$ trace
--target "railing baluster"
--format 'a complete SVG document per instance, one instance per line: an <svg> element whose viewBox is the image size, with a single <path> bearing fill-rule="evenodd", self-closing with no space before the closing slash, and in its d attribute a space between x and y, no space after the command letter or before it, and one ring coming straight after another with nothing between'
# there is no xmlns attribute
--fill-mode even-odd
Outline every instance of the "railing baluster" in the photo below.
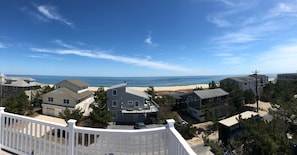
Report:
<svg viewBox="0 0 297 155"><path fill-rule="evenodd" d="M16 119L13 119L14 129L11 131L13 131L12 140L12 147L15 148L16 148L15 145L15 140L16 136L15 138L16 128L17 125L16 124Z"/></svg>
<svg viewBox="0 0 297 155"><path fill-rule="evenodd" d="M23 146L24 140L23 141L24 137L24 130L23 126L24 124L24 120L22 119L20 119L20 131L21 129L20 138L20 144L21 142L20 150L23 150Z"/></svg>
<svg viewBox="0 0 297 155"><path fill-rule="evenodd" d="M78 150L79 144L78 146L79 133L77 132L75 132L75 154L77 155L78 154Z"/></svg>
<svg viewBox="0 0 297 155"><path fill-rule="evenodd" d="M90 154L91 152L90 153L91 141L91 136L89 132L88 137L88 153L86 154Z"/></svg>
<svg viewBox="0 0 297 155"><path fill-rule="evenodd" d="M161 144L162 146L160 139L161 139L160 136L161 138L161 133L158 133L158 155L162 154L161 153L160 150L161 152Z"/></svg>
<svg viewBox="0 0 297 155"><path fill-rule="evenodd" d="M25 139L25 152L29 151L28 152L31 150L27 150L29 142L28 144L28 131L29 133L28 129L29 125L28 126L28 121L25 121L25 125L24 126L26 130ZM30 148L29 147L29 149L30 149Z"/></svg>
<svg viewBox="0 0 297 155"><path fill-rule="evenodd" d="M52 128L50 125L49 130L49 154L53 154L52 151L51 147L52 149Z"/></svg>
<svg viewBox="0 0 297 155"><path fill-rule="evenodd" d="M84 145L85 139L85 135L82 131L82 155L84 155Z"/></svg>
<svg viewBox="0 0 297 155"><path fill-rule="evenodd" d="M57 153L57 129L55 126L54 131L54 155L58 154Z"/></svg>
<svg viewBox="0 0 297 155"><path fill-rule="evenodd" d="M13 126L12 122L12 118L10 116L10 130L9 143L10 148L12 144L12 126Z"/></svg>
<svg viewBox="0 0 297 155"><path fill-rule="evenodd" d="M59 133L60 137L59 135L60 139L60 155L62 155L62 132L63 132L61 128L59 130L60 132Z"/></svg>
<svg viewBox="0 0 297 155"><path fill-rule="evenodd" d="M145 141L146 146L145 144L146 148L146 154L148 154L148 135L145 136L145 139L146 143Z"/></svg>
<svg viewBox="0 0 297 155"><path fill-rule="evenodd" d="M141 155L142 151L142 146L141 135L139 135L139 148L138 146L139 150L139 155Z"/></svg>
<svg viewBox="0 0 297 155"><path fill-rule="evenodd" d="M32 153L32 129L33 131L32 126L32 122L30 122L30 142L29 146L30 150L29 148L30 153Z"/></svg>
<svg viewBox="0 0 297 155"><path fill-rule="evenodd" d="M34 154L37 149L37 145L36 147L37 143L37 123L34 123L34 129L35 127L34 134Z"/></svg>
<svg viewBox="0 0 297 155"><path fill-rule="evenodd" d="M44 137L43 141L44 145L44 150L43 151L45 155L46 153L46 139L47 135L46 137L47 133L46 131L47 127L48 126L44 125L44 131L43 129L44 135L43 133Z"/></svg>
<svg viewBox="0 0 297 155"><path fill-rule="evenodd" d="M41 154L41 148L42 134L42 126L43 125L39 124L39 141L38 139L39 145L39 149L38 153Z"/></svg>

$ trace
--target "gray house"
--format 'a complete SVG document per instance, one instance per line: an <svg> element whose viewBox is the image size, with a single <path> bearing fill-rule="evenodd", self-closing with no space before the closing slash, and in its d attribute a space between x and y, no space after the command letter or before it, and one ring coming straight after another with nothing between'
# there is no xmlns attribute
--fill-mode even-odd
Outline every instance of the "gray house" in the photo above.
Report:
<svg viewBox="0 0 297 155"><path fill-rule="evenodd" d="M41 84L35 81L36 80L28 77L10 77L3 75L5 74L0 73L0 100L9 96L18 94L21 92L25 92L29 99L30 100L32 99L32 95L34 95L35 94L37 89L41 88Z"/></svg>
<svg viewBox="0 0 297 155"><path fill-rule="evenodd" d="M183 96L187 105L187 112L192 116L198 120L200 121L204 121L207 119L206 116L206 111L207 111L214 117L218 118L222 117L226 115L227 106L228 104L227 100L229 93L226 92L220 88L216 88L218 89L197 90L184 95Z"/></svg>
<svg viewBox="0 0 297 155"><path fill-rule="evenodd" d="M258 93L269 83L268 80L268 76L264 75L260 75L260 74L257 75L253 74L253 75L238 77L230 77L223 80L221 81L227 81L231 83L233 83L239 86L240 89L244 91L251 89L256 96L256 78L257 80L257 85Z"/></svg>
<svg viewBox="0 0 297 155"><path fill-rule="evenodd" d="M127 87L127 83L120 83L122 84L115 85L110 87L107 91L108 100L107 103L108 109L111 113L115 122L120 123L125 123L146 122L150 122L156 120L158 117L159 110L159 106L152 100L151 96L146 93L142 91L138 91L128 88Z"/></svg>
<svg viewBox="0 0 297 155"><path fill-rule="evenodd" d="M84 115L88 115L89 110L88 112L89 105L93 103L94 101L93 92L89 91L88 89L88 85L84 82L80 80L65 80L58 83L54 86L55 88L56 89L43 95L42 109L42 113L46 115L50 115L52 116L59 117L59 113L68 108L69 110L73 110L79 108L83 110L85 112Z"/></svg>
<svg viewBox="0 0 297 155"><path fill-rule="evenodd" d="M297 73L284 73L282 74L277 74L277 82L297 82Z"/></svg>

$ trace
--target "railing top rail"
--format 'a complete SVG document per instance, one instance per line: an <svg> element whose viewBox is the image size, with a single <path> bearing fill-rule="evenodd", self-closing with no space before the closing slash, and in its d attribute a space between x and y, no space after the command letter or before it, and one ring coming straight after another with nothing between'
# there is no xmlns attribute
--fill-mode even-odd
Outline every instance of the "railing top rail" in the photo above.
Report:
<svg viewBox="0 0 297 155"><path fill-rule="evenodd" d="M123 135L123 133L129 136L134 135L144 135L157 133L164 132L166 131L166 127L160 127L145 129L134 130L122 129L103 129L97 128L81 127L75 126L74 129L77 132L87 133L96 134L100 133L101 134L110 134L119 135Z"/></svg>
<svg viewBox="0 0 297 155"><path fill-rule="evenodd" d="M29 117L15 114L9 113L4 111L4 112L1 113L1 115L5 117L6 116L16 118L22 120L27 120L33 123L42 124L48 124L49 126L53 126L61 128L65 127L68 125L64 125L48 121L42 120L41 120L34 118Z"/></svg>

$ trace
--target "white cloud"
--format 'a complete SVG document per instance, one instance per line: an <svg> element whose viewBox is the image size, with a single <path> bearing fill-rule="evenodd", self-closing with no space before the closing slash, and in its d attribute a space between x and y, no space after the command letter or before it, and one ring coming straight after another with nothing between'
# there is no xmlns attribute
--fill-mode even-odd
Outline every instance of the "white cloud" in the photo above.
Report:
<svg viewBox="0 0 297 155"><path fill-rule="evenodd" d="M4 44L0 42L0 48L7 48Z"/></svg>
<svg viewBox="0 0 297 155"><path fill-rule="evenodd" d="M70 45L65 43L60 40L57 39L53 41L55 43L63 47L70 48L74 48L74 46Z"/></svg>
<svg viewBox="0 0 297 155"><path fill-rule="evenodd" d="M136 65L137 66L141 66L158 69L185 72L191 72L191 70L187 68L162 62L158 62L152 61L150 55L143 59L124 56L112 55L107 53L104 51L95 51L79 49L73 49L75 48L69 49L56 49L36 48L31 48L31 50L36 52L47 53L65 55L74 55L93 58L110 60L123 63Z"/></svg>
<svg viewBox="0 0 297 155"><path fill-rule="evenodd" d="M283 2L264 6L263 2L257 1L253 1L244 5L245 1L239 1L239 3L232 3L222 10L219 10L207 16L207 20L212 23L220 29L220 33L210 39L210 43L215 54L214 55L220 58L222 62L227 64L230 62L235 64L245 60L244 53L252 53L262 47L262 43L267 44L272 44L281 42L285 42L289 38L296 37L292 35L296 33L295 28L297 25L297 2ZM282 35L287 37L281 39ZM278 58L288 59L280 56ZM231 1L227 1L226 5ZM223 24L229 24L229 26ZM278 42L274 41L278 40Z"/></svg>
<svg viewBox="0 0 297 155"><path fill-rule="evenodd" d="M152 39L151 33L150 31L144 41L145 44L150 47L154 47L158 46L158 44L153 42Z"/></svg>
<svg viewBox="0 0 297 155"><path fill-rule="evenodd" d="M294 72L296 71L297 45L297 41L295 42L276 46L265 52L259 55L257 60L255 64L257 64L259 66L259 70L262 70L269 73L275 73L276 71L281 72Z"/></svg>
<svg viewBox="0 0 297 155"><path fill-rule="evenodd" d="M51 6L39 5L41 6L36 6L36 7L39 12L40 13L48 19L52 20L56 20L61 22L69 26L73 27L73 23L68 21L68 20L61 16L57 11L55 7Z"/></svg>
<svg viewBox="0 0 297 155"><path fill-rule="evenodd" d="M226 27L230 26L230 23L226 20L217 16L218 15L209 15L208 17L207 15L207 20L212 23L219 27Z"/></svg>

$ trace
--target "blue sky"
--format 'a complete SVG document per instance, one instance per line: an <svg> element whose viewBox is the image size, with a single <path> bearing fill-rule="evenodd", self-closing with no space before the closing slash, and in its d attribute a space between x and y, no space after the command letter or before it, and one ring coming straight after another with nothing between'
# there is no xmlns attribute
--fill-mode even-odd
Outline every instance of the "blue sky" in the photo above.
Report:
<svg viewBox="0 0 297 155"><path fill-rule="evenodd" d="M297 44L297 0L288 1L274 0L269 1L247 0L242 1L238 0L155 0L148 1L144 0L102 0L80 1L76 0L70 1L34 1L6 0L0 2L0 73L9 74L46 75L97 76L172 76L249 74L258 69L262 74L296 72Z"/></svg>

